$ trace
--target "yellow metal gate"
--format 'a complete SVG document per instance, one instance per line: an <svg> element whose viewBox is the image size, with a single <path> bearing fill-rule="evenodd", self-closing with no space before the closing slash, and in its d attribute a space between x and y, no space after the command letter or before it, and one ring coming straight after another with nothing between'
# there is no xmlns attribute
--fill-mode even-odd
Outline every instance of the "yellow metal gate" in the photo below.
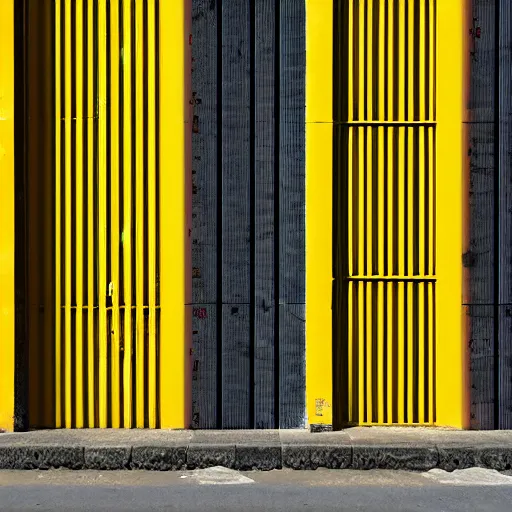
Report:
<svg viewBox="0 0 512 512"><path fill-rule="evenodd" d="M44 283L42 291L44 336L37 332L37 313L31 312L29 421L33 426L78 427L186 427L188 374L186 361L185 306L185 255L186 205L185 62L186 57L184 4L144 0L57 0L50 2L54 65L53 94L54 155L49 188L45 211ZM160 321L165 302L166 320ZM165 20L166 34L159 28ZM168 97L160 95L164 86Z"/></svg>
<svg viewBox="0 0 512 512"><path fill-rule="evenodd" d="M339 420L343 423L374 424L429 424L435 422L435 381L436 205L436 0L350 0L338 3L337 92L335 140L336 182L335 194L337 231L336 238L335 267L337 311L335 320L340 337L335 350L336 364L343 378L335 384L335 392L343 403Z"/></svg>

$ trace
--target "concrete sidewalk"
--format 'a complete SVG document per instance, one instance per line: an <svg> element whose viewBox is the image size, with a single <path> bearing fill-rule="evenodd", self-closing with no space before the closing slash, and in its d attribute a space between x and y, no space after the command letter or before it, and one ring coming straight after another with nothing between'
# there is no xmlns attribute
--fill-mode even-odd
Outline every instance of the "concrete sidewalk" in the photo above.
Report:
<svg viewBox="0 0 512 512"><path fill-rule="evenodd" d="M286 467L297 469L315 469L321 467L335 469L403 469L423 471L438 467L449 471L477 466L500 470L512 470L512 431L461 431L437 428L372 427L368 428L352 428L337 432L312 433L308 431L286 430L203 431L137 430L53 430L0 434L0 469L42 469L57 468L115 470L121 469L176 470L221 466L241 470L268 470Z"/></svg>

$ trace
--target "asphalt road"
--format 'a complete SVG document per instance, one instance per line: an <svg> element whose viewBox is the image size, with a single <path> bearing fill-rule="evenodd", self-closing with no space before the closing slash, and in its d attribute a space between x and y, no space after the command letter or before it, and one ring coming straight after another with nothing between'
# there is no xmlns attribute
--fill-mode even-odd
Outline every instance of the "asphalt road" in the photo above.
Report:
<svg viewBox="0 0 512 512"><path fill-rule="evenodd" d="M174 473L67 471L28 472L0 471L0 511L49 511L53 512L76 511L202 511L277 511L288 512L312 510L316 512L333 511L472 511L512 511L512 477L505 477L498 473L482 470L448 474L442 473L419 474L394 471L369 471L365 472L320 470L312 472L274 471L266 473L240 473L220 469L212 470Z"/></svg>

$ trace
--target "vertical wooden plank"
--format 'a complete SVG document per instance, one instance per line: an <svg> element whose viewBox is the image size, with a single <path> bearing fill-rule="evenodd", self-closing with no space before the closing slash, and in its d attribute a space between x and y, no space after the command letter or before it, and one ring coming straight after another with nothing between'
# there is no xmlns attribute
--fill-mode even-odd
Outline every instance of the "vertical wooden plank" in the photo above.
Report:
<svg viewBox="0 0 512 512"><path fill-rule="evenodd" d="M192 384L193 388L192 399L192 424L194 428L207 429L214 429L217 425L217 392L216 388L217 374L216 340L217 332L215 319L217 308L217 304L194 304L186 307L191 308L192 328L192 336L194 351L194 358L192 374Z"/></svg>
<svg viewBox="0 0 512 512"><path fill-rule="evenodd" d="M280 304L279 309L280 322L279 326L280 346L280 407L280 428L305 428L304 406L305 408L304 362L301 367L293 369L289 361L304 361L304 349L301 342L304 336L305 322L305 304ZM329 403L321 403L321 414L325 414L330 405ZM299 340L294 343L289 342L283 345L282 339Z"/></svg>
<svg viewBox="0 0 512 512"><path fill-rule="evenodd" d="M471 428L477 430L489 430L494 428L494 409L495 405L494 390L494 363L495 359L494 348L494 309L492 305L469 305L464 307L464 315L470 319L469 323L470 327L468 335L470 358L471 392Z"/></svg>
<svg viewBox="0 0 512 512"><path fill-rule="evenodd" d="M495 45L496 33L495 26L496 4L485 0L472 0L473 16L478 20L477 24L481 29L480 39L474 39L474 57L471 63L469 106L470 113L469 134L470 145L469 150L469 249L464 253L463 264L469 271L468 289L464 292L469 306L464 309L469 322L470 376L471 390L471 428L490 429L494 428L494 384L495 380L494 355L495 324L496 320L492 305L495 297L495 273L499 270L494 268L495 254L495 237L499 234L494 232L495 220L495 198L498 192L495 188L495 156L494 152L495 138L494 118L495 114L495 73Z"/></svg>
<svg viewBox="0 0 512 512"><path fill-rule="evenodd" d="M212 8L210 0L192 0L193 61L192 86L194 105L194 126L192 132L192 298L194 307L192 320L194 361L192 386L193 404L193 425L197 428L215 428L217 424L217 300L218 222L217 215L219 198L217 188L218 174L217 163L220 135L217 130L218 115L217 96L220 79L217 75L218 63L218 31L217 8Z"/></svg>
<svg viewBox="0 0 512 512"><path fill-rule="evenodd" d="M222 159L223 163L222 176L222 267L223 281L222 285L223 379L223 428L249 428L250 387L249 355L250 333L250 219L250 54L249 0L234 3L224 2L222 6L222 120L223 126Z"/></svg>
<svg viewBox="0 0 512 512"><path fill-rule="evenodd" d="M509 2L501 0L495 4L500 9L499 18L499 49L499 67L497 71L499 75L499 103L496 107L499 125L498 143L499 149L499 215L499 284L500 288L499 293L500 378L500 429L508 429L512 427L512 308L512 253L512 213L510 205L512 204L512 181L510 175L512 164L512 21L512 6Z"/></svg>
<svg viewBox="0 0 512 512"><path fill-rule="evenodd" d="M305 104L306 13L304 3L293 0L281 0L279 19L280 46L279 151L279 296L279 305L305 305ZM280 397L279 428L295 428L304 425L305 408L305 325L297 324L295 316L286 314L279 318ZM280 306L280 312L285 308Z"/></svg>
<svg viewBox="0 0 512 512"><path fill-rule="evenodd" d="M274 355L275 331L275 310L276 304L274 291L275 285L274 277L275 265L274 245L275 187L274 174L275 162L278 157L275 146L275 118L274 114L275 96L275 53L277 49L275 39L275 0L254 0L254 49L254 67L251 72L254 80L254 111L254 148L253 177L254 219L253 236L254 252L253 256L254 288L253 302L254 320L254 427L259 428L274 428L274 384L275 366Z"/></svg>

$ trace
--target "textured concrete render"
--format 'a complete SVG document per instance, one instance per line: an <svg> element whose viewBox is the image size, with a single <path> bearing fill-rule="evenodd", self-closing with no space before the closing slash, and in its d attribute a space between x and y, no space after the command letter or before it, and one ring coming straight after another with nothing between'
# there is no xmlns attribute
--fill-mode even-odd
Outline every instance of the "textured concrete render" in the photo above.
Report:
<svg viewBox="0 0 512 512"><path fill-rule="evenodd" d="M305 430L185 431L149 430L53 430L18 433L4 433L0 435L0 469L43 469L56 468L109 470L126 469L158 470L162 471L203 468L219 466L241 470L268 470L285 468L302 469L400 469L423 471L438 467L449 471L472 467L482 467L499 470L510 470L512 466L512 431L463 431L435 428L352 428L337 432L325 432L311 433Z"/></svg>

